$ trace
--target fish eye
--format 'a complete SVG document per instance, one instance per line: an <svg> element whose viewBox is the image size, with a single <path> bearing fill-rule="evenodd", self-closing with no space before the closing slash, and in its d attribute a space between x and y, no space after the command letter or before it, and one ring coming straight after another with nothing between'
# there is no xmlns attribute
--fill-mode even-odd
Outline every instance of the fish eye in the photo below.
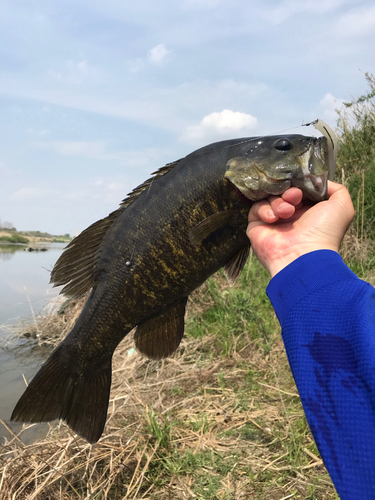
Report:
<svg viewBox="0 0 375 500"><path fill-rule="evenodd" d="M275 149L279 150L280 151L290 151L292 148L293 150L293 145L291 141L290 140L285 138L280 138L282 139L278 139L274 144Z"/></svg>

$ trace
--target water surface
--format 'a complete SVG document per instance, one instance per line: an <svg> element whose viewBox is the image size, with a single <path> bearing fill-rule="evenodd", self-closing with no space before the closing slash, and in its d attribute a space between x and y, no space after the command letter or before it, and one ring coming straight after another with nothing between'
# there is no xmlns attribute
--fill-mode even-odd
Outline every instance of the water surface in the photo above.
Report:
<svg viewBox="0 0 375 500"><path fill-rule="evenodd" d="M66 244L60 243L32 244L32 248L43 247L48 249L44 252L38 251L30 252L23 250L27 247L15 245L0 245L0 417L16 433L22 428L21 424L9 423L11 413L15 405L25 388L25 383L23 375L28 382L49 354L49 349L39 347L31 340L16 338L13 333L15 325L21 322L32 322L34 317L41 313L47 313L50 309L50 301L59 294L59 289L54 289L49 284L50 272ZM46 432L47 424L39 424L20 436L25 443L42 436ZM4 437L9 439L11 435L0 422L0 443Z"/></svg>
<svg viewBox="0 0 375 500"><path fill-rule="evenodd" d="M42 243L33 245L33 248L48 248L45 252L37 251L31 252L25 251L26 247L18 245L0 245L0 326L4 327L29 318L34 314L37 315L41 310L52 298L58 294L58 290L54 289L49 285L50 273L62 250L67 245L63 243Z"/></svg>

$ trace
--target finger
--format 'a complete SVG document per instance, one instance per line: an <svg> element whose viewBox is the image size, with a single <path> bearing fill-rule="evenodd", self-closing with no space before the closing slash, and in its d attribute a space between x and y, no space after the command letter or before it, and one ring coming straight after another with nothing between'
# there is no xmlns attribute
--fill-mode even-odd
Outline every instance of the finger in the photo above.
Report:
<svg viewBox="0 0 375 500"><path fill-rule="evenodd" d="M274 213L278 218L287 219L293 215L295 211L295 207L294 204L289 203L285 201L282 197L271 197L267 200L269 200L272 210ZM298 198L295 197L295 201L298 201Z"/></svg>
<svg viewBox="0 0 375 500"><path fill-rule="evenodd" d="M354 218L355 213L350 194L346 187L340 184L332 182L333 181L328 181L327 188L327 192L329 196L329 201L333 201L340 204L349 222Z"/></svg>
<svg viewBox="0 0 375 500"><path fill-rule="evenodd" d="M293 187L286 191L281 195L283 200L295 206L296 206L301 203L303 197L303 193L302 192L299 188Z"/></svg>
<svg viewBox="0 0 375 500"><path fill-rule="evenodd" d="M338 200L342 200L343 202L348 203L351 198L349 192L346 187L340 184L332 182L333 181L328 181L327 184L327 192L330 199Z"/></svg>
<svg viewBox="0 0 375 500"><path fill-rule="evenodd" d="M275 222L279 218L274 212L269 201L267 200L263 200L254 204L251 208L248 217L249 224L251 222L257 222L259 221L269 223Z"/></svg>
<svg viewBox="0 0 375 500"><path fill-rule="evenodd" d="M342 184L336 183L332 181L327 181L327 192L329 196L330 197L336 193L342 191L342 195L344 189L345 191L346 189Z"/></svg>
<svg viewBox="0 0 375 500"><path fill-rule="evenodd" d="M303 207L304 205L303 201L302 201L297 205L295 206L295 210L297 211Z"/></svg>

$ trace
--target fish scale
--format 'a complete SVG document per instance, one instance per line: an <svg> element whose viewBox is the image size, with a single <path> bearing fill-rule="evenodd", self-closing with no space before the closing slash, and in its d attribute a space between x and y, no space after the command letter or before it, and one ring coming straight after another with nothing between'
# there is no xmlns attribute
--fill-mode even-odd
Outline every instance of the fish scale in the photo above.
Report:
<svg viewBox="0 0 375 500"><path fill-rule="evenodd" d="M100 438L105 425L111 382L111 361L114 350L128 332L137 326L134 338L137 350L153 359L160 359L173 353L178 347L184 332L184 316L188 295L222 266L229 281L232 285L241 272L249 252L249 242L246 232L249 201L264 198L271 194L280 194L292 185L302 188L305 196L316 201L324 199L328 169L324 162L326 140L296 135L235 139L212 144L162 168L129 195L115 212L90 226L71 242L56 264L50 279L57 285L64 285L63 292L72 297L78 297L91 292L73 329L36 374L14 409L11 420L25 422L39 422L62 418L76 432L92 443ZM311 165L311 171L306 171L306 165Z"/></svg>

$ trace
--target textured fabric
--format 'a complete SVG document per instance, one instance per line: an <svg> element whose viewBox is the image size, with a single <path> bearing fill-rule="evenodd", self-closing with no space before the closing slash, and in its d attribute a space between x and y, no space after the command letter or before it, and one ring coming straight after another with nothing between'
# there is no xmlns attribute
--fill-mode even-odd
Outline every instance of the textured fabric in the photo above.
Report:
<svg viewBox="0 0 375 500"><path fill-rule="evenodd" d="M375 500L375 291L372 286L358 279L348 268L337 253L326 250L320 250L301 257L277 274L270 282L267 293L274 307L282 328L282 336L291 368L310 427L321 455L341 500Z"/></svg>

